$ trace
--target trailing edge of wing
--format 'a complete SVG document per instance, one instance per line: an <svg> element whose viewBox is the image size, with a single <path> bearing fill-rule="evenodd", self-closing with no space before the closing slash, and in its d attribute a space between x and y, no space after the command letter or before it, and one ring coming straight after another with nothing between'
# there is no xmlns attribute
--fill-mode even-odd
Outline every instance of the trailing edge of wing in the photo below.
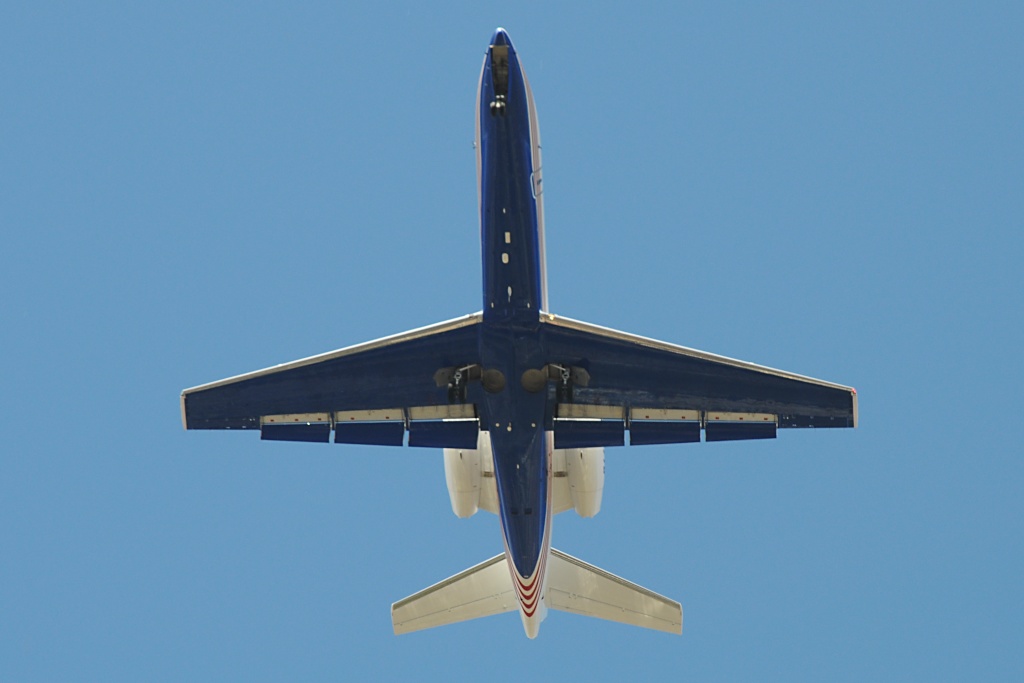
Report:
<svg viewBox="0 0 1024 683"><path fill-rule="evenodd" d="M855 427L857 423L857 394L853 388L833 383L545 313L542 317L542 333L550 362L581 367L589 373L589 384L574 388L573 402L612 406L696 410L705 412L770 414L777 417L778 427Z"/></svg>
<svg viewBox="0 0 1024 683"><path fill-rule="evenodd" d="M269 415L326 413L342 411L386 409L414 406L442 405L447 403L446 390L435 385L434 374L439 368L474 363L479 353L477 327L483 316L478 313L356 345L187 389L180 395L184 429L259 429L261 417Z"/></svg>

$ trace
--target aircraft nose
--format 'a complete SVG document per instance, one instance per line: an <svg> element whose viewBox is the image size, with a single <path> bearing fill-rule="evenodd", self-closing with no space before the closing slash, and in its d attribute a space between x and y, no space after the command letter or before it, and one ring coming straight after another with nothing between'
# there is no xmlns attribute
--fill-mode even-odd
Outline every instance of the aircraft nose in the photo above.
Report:
<svg viewBox="0 0 1024 683"><path fill-rule="evenodd" d="M491 39L490 44L494 46L511 45L511 41L505 29L499 27L495 31Z"/></svg>

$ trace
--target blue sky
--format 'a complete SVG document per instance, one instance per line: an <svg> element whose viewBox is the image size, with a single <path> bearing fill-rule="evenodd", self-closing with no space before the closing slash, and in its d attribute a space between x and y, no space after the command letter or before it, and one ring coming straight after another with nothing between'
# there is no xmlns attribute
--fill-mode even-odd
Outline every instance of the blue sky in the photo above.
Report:
<svg viewBox="0 0 1024 683"><path fill-rule="evenodd" d="M0 680L409 680L519 679L522 675L695 680L1020 680L1024 673L1021 414L1024 224L1024 12L1018 3L681 3L673 8L616 3L305 3L27 4L0 9L0 292ZM556 518L554 546L683 602L686 621L682 638L552 612L533 642L513 614L397 638L391 634L389 603L491 556L502 547L494 516L458 520L450 512L439 451L262 443L255 434L183 432L177 400L182 388L477 311L481 301L472 116L476 82L488 37L499 24L509 30L531 79L543 134L550 301L555 313L858 387L861 425L857 431L784 432L777 441L608 450L604 508L596 519Z"/></svg>

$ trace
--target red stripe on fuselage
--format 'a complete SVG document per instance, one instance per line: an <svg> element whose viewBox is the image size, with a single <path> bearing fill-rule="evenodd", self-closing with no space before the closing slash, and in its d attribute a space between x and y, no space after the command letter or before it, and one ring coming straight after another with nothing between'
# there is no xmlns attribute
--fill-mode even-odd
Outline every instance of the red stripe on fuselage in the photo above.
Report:
<svg viewBox="0 0 1024 683"><path fill-rule="evenodd" d="M545 447L548 453L548 466L546 475L548 479L545 529L542 541L542 551L537 565L530 577L526 578L519 575L509 553L509 548L503 533L503 543L505 547L506 558L523 615L528 618L532 618L536 613L539 606L539 600L541 593L539 587L543 584L546 571L546 562L550 553L550 546L553 512L552 506L553 496L552 486L553 480L552 473L553 435L548 431L545 435ZM499 517L501 513L499 508Z"/></svg>

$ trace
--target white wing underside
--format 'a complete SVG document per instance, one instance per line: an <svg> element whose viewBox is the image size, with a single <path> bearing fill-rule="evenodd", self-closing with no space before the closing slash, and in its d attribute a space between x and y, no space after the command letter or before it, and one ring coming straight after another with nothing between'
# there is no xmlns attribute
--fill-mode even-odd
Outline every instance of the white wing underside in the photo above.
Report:
<svg viewBox="0 0 1024 683"><path fill-rule="evenodd" d="M518 607L504 553L494 557L391 605L394 633L401 634L515 610Z"/></svg>
<svg viewBox="0 0 1024 683"><path fill-rule="evenodd" d="M682 632L682 610L680 604L552 548L548 565L545 595L545 603L551 609L677 634ZM508 567L503 553L394 604L391 609L395 634L401 634L516 610L517 604Z"/></svg>
<svg viewBox="0 0 1024 683"><path fill-rule="evenodd" d="M549 564L546 594L547 605L551 609L568 612L681 635L682 623L682 609L679 603L552 548Z"/></svg>

